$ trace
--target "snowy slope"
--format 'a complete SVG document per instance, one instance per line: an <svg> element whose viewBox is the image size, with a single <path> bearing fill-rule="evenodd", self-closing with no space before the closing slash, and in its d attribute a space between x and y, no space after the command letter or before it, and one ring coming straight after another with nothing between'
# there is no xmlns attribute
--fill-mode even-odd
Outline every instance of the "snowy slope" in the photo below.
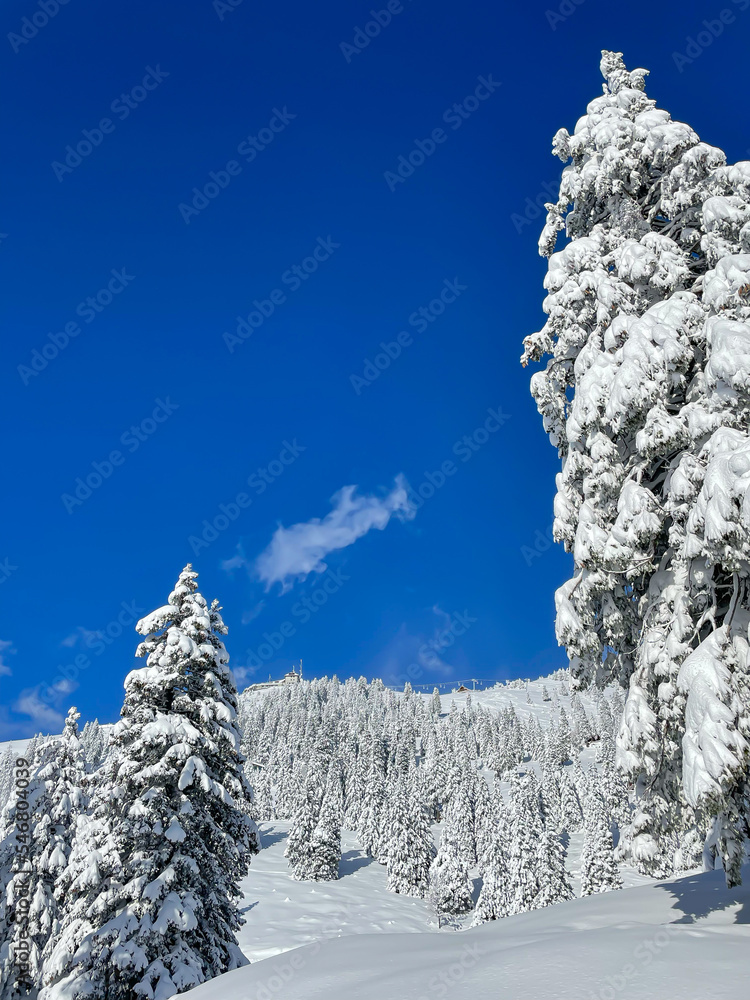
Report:
<svg viewBox="0 0 750 1000"><path fill-rule="evenodd" d="M290 823L281 820L260 824L263 849L252 861L250 872L242 884L244 898L241 904L247 922L239 933L239 944L247 958L252 962L304 945L340 935L404 932L424 932L435 926L434 917L426 901L386 891L386 870L361 851L355 834L345 831L342 835L342 855L339 880L332 882L302 882L292 880L284 853Z"/></svg>
<svg viewBox="0 0 750 1000"><path fill-rule="evenodd" d="M438 930L435 915L427 901L386 891L386 869L363 852L354 833L344 831L342 837L342 857L339 880L331 882L302 882L291 879L284 853L290 822L275 821L260 824L263 846L259 855L254 858L248 875L242 884L243 898L241 905L247 922L239 933L239 945L251 963L298 947L338 936L428 932ZM566 860L575 891L579 891L578 874L583 833L571 837ZM623 884L630 886L654 883L631 868L622 866ZM472 919L470 914L464 918L454 918L455 926L468 925ZM474 871L476 897L478 890L478 872ZM435 840L440 839L435 826Z"/></svg>
<svg viewBox="0 0 750 1000"><path fill-rule="evenodd" d="M748 1000L750 996L750 865L742 889L726 890L723 872L703 873L563 903L462 932L380 935L364 934L328 939L219 977L189 993L191 1000L399 1000L430 1000L445 997L457 1000L612 1000L617 997L645 1000Z"/></svg>

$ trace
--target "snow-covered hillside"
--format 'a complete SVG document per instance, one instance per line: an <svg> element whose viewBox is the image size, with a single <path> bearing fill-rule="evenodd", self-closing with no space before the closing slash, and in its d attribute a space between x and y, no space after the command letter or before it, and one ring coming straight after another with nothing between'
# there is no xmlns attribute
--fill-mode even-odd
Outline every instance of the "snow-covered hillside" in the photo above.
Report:
<svg viewBox="0 0 750 1000"><path fill-rule="evenodd" d="M339 880L319 883L297 881L291 878L284 852L290 823L283 820L261 824L262 847L242 885L243 895L241 906L246 923L239 933L239 944L249 961L254 962L280 954L294 948L333 938L364 934L411 934L437 931L436 915L426 900L388 892L386 868L367 856L354 833L343 830ZM575 893L579 892L580 852L583 834L575 834L571 837L566 859ZM623 865L622 870L624 886L639 886L654 881ZM455 918L440 931L444 935L470 924L470 915ZM479 873L472 871L475 901L480 883ZM435 839L439 841L440 825L433 827Z"/></svg>
<svg viewBox="0 0 750 1000"><path fill-rule="evenodd" d="M227 974L190 992L191 1000L423 1000L446 997L456 1000L484 998L521 1000L613 1000L617 997L658 1000L745 1000L750 996L750 869L745 869L745 886L728 891L722 872L698 873L671 880L580 899L486 924L460 933L347 934L348 911L329 902L324 908L328 929L319 942Z"/></svg>

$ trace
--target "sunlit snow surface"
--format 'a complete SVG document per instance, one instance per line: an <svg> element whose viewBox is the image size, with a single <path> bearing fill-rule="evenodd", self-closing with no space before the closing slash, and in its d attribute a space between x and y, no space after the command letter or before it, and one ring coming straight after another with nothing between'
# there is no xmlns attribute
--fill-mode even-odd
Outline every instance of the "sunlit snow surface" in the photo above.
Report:
<svg viewBox="0 0 750 1000"><path fill-rule="evenodd" d="M250 873L243 883L244 900L241 905L247 922L238 935L243 954L253 963L299 946L351 934L437 932L436 919L427 901L386 891L386 869L363 853L353 832L343 831L340 879L334 882L297 882L292 879L283 853L290 824L287 820L260 824L264 847L252 863ZM582 832L571 837L567 860L575 892L579 891L579 859L583 836ZM640 885L651 881L625 866L622 870L625 886ZM441 929L441 935L450 934L472 920L470 913L462 922L455 918L453 926ZM478 872L474 871L475 900L479 890ZM440 827L435 827L437 841Z"/></svg>
<svg viewBox="0 0 750 1000"><path fill-rule="evenodd" d="M421 1000L445 997L454 1000L679 1000L746 1000L750 995L750 866L745 866L745 885L738 890L726 890L722 872L701 873L575 900L459 932L430 928L425 904L371 891L385 882L381 873L362 868L311 894L309 885L286 882L288 901L267 898L266 889L276 888L279 897L285 884L266 873L279 841L255 862L259 890L241 941L248 956L292 943L307 934L321 933L321 941L257 963L189 991L196 1000ZM396 934L367 933L368 920L382 930L390 914ZM354 873L360 877L356 888L351 885Z"/></svg>

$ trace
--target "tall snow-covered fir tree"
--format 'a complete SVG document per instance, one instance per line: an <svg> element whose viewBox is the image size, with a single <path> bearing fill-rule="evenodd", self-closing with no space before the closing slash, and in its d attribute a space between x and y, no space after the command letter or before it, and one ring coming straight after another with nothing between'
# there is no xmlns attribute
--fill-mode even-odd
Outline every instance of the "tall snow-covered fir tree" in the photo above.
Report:
<svg viewBox="0 0 750 1000"><path fill-rule="evenodd" d="M69 903L61 933L45 964L42 1000L76 1000L83 997L105 996L110 1000L131 1000L136 996L167 998L245 963L234 936L242 921L237 906L239 883L257 846L257 831L247 812L250 789L244 774L237 722L237 695L222 637L227 633L216 601L210 607L197 589L196 575L188 564L165 605L136 624L138 632L146 637L135 652L147 658L147 665L128 674L121 720L113 730L107 766L95 786L92 815L81 822L70 864L58 881Z"/></svg>
<svg viewBox="0 0 750 1000"><path fill-rule="evenodd" d="M703 142L688 125L673 120L645 94L645 70L627 71L621 53L602 53L603 95L591 102L572 134L561 128L552 149L567 165L540 240L540 252L548 258L544 328L525 340L524 364L551 355L545 369L532 375L531 388L548 433L563 462L557 481L554 534L574 556L574 574L556 593L558 641L566 647L577 685L617 680L629 689L618 741L618 759L636 784L637 804L627 839L629 853L640 869L659 876L672 871L702 812L713 817L713 838L731 884L738 883L742 841L748 831L750 709L747 629L750 618L750 273L750 162L728 166L722 151ZM558 234L564 229L570 242L555 253Z"/></svg>

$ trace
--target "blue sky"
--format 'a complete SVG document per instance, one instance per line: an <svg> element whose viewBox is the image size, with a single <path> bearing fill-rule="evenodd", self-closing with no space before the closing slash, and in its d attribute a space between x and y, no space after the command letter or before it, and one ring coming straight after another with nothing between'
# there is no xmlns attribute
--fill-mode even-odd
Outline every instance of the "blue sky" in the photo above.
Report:
<svg viewBox="0 0 750 1000"><path fill-rule="evenodd" d="M308 674L372 675L423 682L535 675L565 664L553 631L554 591L569 572L569 556L546 543L557 466L518 363L522 338L543 323L537 208L561 171L548 150L558 127L572 127L601 87L599 51L622 49L630 66L648 66L650 96L736 160L748 154L747 122L732 95L744 94L750 0L706 4L532 0L524 5L444 2L285 4L71 0L22 1L3 7L6 160L0 261L5 289L2 390L6 421L0 689L0 736L56 727L59 713L75 701L85 718L116 719L137 641L132 620L164 603L182 565L192 560L206 598L219 597L229 629L227 644L242 681L279 675L302 656Z"/></svg>

